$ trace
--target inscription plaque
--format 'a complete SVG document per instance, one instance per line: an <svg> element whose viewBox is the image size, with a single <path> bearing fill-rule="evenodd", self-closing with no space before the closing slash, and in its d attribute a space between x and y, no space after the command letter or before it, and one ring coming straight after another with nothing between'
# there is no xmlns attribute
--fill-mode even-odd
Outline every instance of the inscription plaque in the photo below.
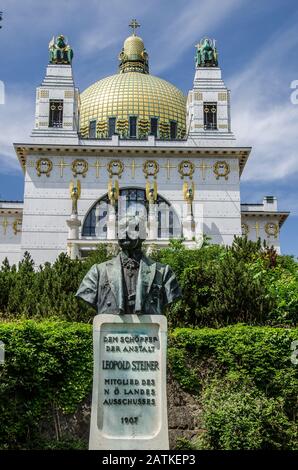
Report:
<svg viewBox="0 0 298 470"><path fill-rule="evenodd" d="M111 315L98 315L94 318L93 329L94 353L94 374L89 449L118 449L169 449L168 436L166 390L166 368L167 324L166 317L162 315L132 315L119 316Z"/></svg>

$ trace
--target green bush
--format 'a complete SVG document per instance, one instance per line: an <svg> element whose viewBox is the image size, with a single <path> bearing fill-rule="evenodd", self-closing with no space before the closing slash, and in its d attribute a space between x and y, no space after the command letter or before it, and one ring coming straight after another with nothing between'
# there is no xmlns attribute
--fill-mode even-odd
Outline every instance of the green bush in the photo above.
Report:
<svg viewBox="0 0 298 470"><path fill-rule="evenodd" d="M236 237L232 246L227 248L213 247L206 247L184 255L184 250L176 246L176 252L167 249L165 258L163 258L163 249L159 255L163 261L171 262L175 267L175 259L181 260L183 268L177 270L183 294L182 299L168 309L167 314L171 327L184 326L202 326L219 327L240 322L249 324L288 325L296 325L298 321L298 265L292 258L278 256L272 248L262 247L260 241L255 243L243 238Z"/></svg>
<svg viewBox="0 0 298 470"><path fill-rule="evenodd" d="M10 267L6 260L3 264L0 273L0 311L3 318L29 318L42 319L50 317L62 320L88 322L93 318L95 311L85 303L76 298L74 294L77 290L82 279L93 264L103 262L109 258L106 246L100 245L98 249L89 257L85 260L71 260L66 254L62 253L53 264L46 263L37 270L34 270L34 264L28 252L16 270L15 266Z"/></svg>
<svg viewBox="0 0 298 470"><path fill-rule="evenodd" d="M274 304L274 300L269 297L267 286L263 278L254 278L254 274L246 268L245 262L237 260L229 253L225 253L220 259L213 263L200 262L194 267L186 268L181 277L181 284L183 295L182 301L170 309L169 317L175 326L189 325L194 326L222 326L233 323L240 322L251 324L257 323L261 324L265 323Z"/></svg>
<svg viewBox="0 0 298 470"><path fill-rule="evenodd" d="M0 339L5 343L5 363L0 366L0 445L1 449L30 447L30 443L38 440L41 420L49 419L54 430L53 418L56 414L56 410L66 413L73 413L77 407L91 391L92 367L92 334L90 325L62 322L41 322L26 321L17 323L0 323Z"/></svg>
<svg viewBox="0 0 298 470"><path fill-rule="evenodd" d="M198 438L198 445L199 449L218 450L293 450L298 448L298 437L296 424L289 419L284 411L284 398L269 398L256 387L248 383L243 383L218 380L214 380L204 391L201 398L203 405L203 425L206 431Z"/></svg>
<svg viewBox="0 0 298 470"><path fill-rule="evenodd" d="M175 378L190 392L203 386L208 377L213 378L215 374L224 377L228 374L239 377L239 380L248 379L255 384L261 390L273 397L284 396L287 411L293 419L298 413L297 391L298 387L298 368L290 362L291 350L291 343L298 339L298 329L275 328L271 327L258 327L239 325L235 325L217 329L205 328L201 329L177 328L171 334L169 344L169 355L171 368ZM178 355L181 361L176 360ZM190 380L191 376L195 380Z"/></svg>
<svg viewBox="0 0 298 470"><path fill-rule="evenodd" d="M168 308L167 313L170 327L185 326L202 326L219 327L239 322L250 324L286 326L298 324L298 265L292 258L278 256L272 248L262 247L260 241L256 243L237 237L231 247L207 246L191 250L185 248L181 241L172 241L169 247L160 250L152 255L156 260L170 265L176 273L183 292L182 299ZM96 311L75 297L75 293L83 277L93 264L105 261L109 258L107 246L102 245L85 260L71 260L62 253L52 265L48 263L36 269L28 252L18 267L10 267L6 260L0 271L0 317L4 319L25 318L43 319L48 318L72 321L90 322Z"/></svg>
<svg viewBox="0 0 298 470"><path fill-rule="evenodd" d="M198 445L202 448L248 448L293 449L297 447L296 422L298 411L297 397L298 383L298 368L290 362L291 341L298 339L298 329L235 325L219 329L205 328L201 329L181 328L169 333L168 363L171 374L184 388L202 403L205 432ZM81 440L81 436L73 435L71 429L61 434L57 429L56 416L75 412L90 394L92 386L92 326L87 324L49 321L39 322L27 321L0 323L0 340L4 342L6 352L5 363L0 366L0 449L33 449L84 448L87 443ZM180 440L179 447L196 448L196 443Z"/></svg>
<svg viewBox="0 0 298 470"><path fill-rule="evenodd" d="M205 328L201 329L179 328L174 330L170 337L168 354L170 369L174 377L186 391L197 394L202 405L204 433L194 445L206 449L293 449L298 447L297 423L298 407L298 368L290 362L291 352L291 343L298 338L298 329L291 329L235 325L219 329Z"/></svg>

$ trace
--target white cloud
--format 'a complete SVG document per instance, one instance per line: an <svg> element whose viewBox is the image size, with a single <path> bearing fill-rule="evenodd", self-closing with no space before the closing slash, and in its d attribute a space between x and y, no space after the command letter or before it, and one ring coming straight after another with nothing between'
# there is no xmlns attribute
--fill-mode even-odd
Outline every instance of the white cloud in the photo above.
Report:
<svg viewBox="0 0 298 470"><path fill-rule="evenodd" d="M298 115L298 106L291 103L290 97L291 93L290 84L293 79L297 78L288 58L295 53L298 43L297 31L296 26L280 34L277 34L260 49L261 51L251 63L246 65L245 71L236 75L229 83L232 94L232 127L240 145L252 145L253 150L243 175L244 180L274 181L284 179L298 172L298 135L297 131ZM288 63L288 67L283 66Z"/></svg>
<svg viewBox="0 0 298 470"><path fill-rule="evenodd" d="M128 0L123 2L118 0L103 0L93 5L93 12L90 25L80 34L78 43L79 53L90 56L115 44L119 44L119 52L124 38L129 34L128 24L134 16L139 20L145 15L150 17L150 11L154 12L159 3L158 0L146 0L141 2L138 0ZM90 14L90 9L88 13Z"/></svg>
<svg viewBox="0 0 298 470"><path fill-rule="evenodd" d="M6 91L5 104L0 106L0 127L1 131L0 136L0 168L2 173L20 171L20 166L13 147L13 142L22 142L27 141L34 124L34 110L35 100L31 93L28 94L23 90L18 89L10 92Z"/></svg>
<svg viewBox="0 0 298 470"><path fill-rule="evenodd" d="M154 70L159 73L174 65L181 57L187 48L193 44L193 46L205 35L210 35L210 31L213 31L240 7L247 1L245 0L202 0L198 2L197 0L191 0L184 2L184 6L179 13L175 10L173 21L165 21L162 34L158 36L151 50L157 58L154 63Z"/></svg>

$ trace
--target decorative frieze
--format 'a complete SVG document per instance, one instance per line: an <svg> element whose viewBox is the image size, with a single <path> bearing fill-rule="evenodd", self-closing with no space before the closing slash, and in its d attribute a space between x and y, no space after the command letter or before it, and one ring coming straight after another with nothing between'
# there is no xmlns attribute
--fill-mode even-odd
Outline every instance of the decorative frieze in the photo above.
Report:
<svg viewBox="0 0 298 470"><path fill-rule="evenodd" d="M178 166L178 171L180 174L182 179L185 177L189 177L191 180L195 170L195 166L194 163L189 160L184 160L180 162Z"/></svg>
<svg viewBox="0 0 298 470"><path fill-rule="evenodd" d="M48 177L51 175L54 166L58 167L60 171L60 177L63 178L65 168L70 167L72 173L74 177L80 176L86 177L90 168L94 168L96 179L100 178L101 174L104 178L104 172L99 171L105 168L110 179L116 176L120 179L127 167L131 170L131 179L135 178L137 168L142 168L145 179L152 177L156 180L161 169L166 170L166 179L169 180L174 176L172 170L176 170L181 179L188 178L193 179L196 169L200 169L199 176L203 182L206 180L207 170L212 169L217 181L221 178L228 181L230 173L239 170L238 165L229 162L225 160L219 160L208 164L209 160L204 159L196 160L182 160L178 161L170 158L163 160L164 164L157 160L149 159L142 162L134 159L127 162L119 159L113 159L109 161L104 158L88 161L86 159L80 158L67 162L62 158L55 164L50 158L39 158L35 163L32 159L27 161L27 167L35 167L37 172L38 177L44 175Z"/></svg>
<svg viewBox="0 0 298 470"><path fill-rule="evenodd" d="M40 158L36 163L36 168L37 174L39 177L43 174L44 174L48 177L49 177L53 167L53 164L51 160L47 158Z"/></svg>
<svg viewBox="0 0 298 470"><path fill-rule="evenodd" d="M153 176L154 179L156 179L159 171L159 165L157 161L155 160L146 160L143 165L143 170L146 180L149 176Z"/></svg>
<svg viewBox="0 0 298 470"><path fill-rule="evenodd" d="M40 90L39 93L39 97L42 98L48 98L49 96L49 90Z"/></svg>
<svg viewBox="0 0 298 470"><path fill-rule="evenodd" d="M120 160L112 160L107 164L107 168L109 175L109 177L111 178L114 176L118 176L120 179L124 169L124 165L122 161Z"/></svg>
<svg viewBox="0 0 298 470"><path fill-rule="evenodd" d="M241 226L242 231L242 235L244 236L248 235L249 231L249 227L248 224L244 223L242 223Z"/></svg>
<svg viewBox="0 0 298 470"><path fill-rule="evenodd" d="M216 179L218 179L221 177L225 178L226 181L230 172L230 164L225 161L216 161L213 167L214 174L216 175Z"/></svg>
<svg viewBox="0 0 298 470"><path fill-rule="evenodd" d="M268 238L271 236L273 236L275 238L277 238L279 231L279 225L276 223L269 222L265 224L265 231L267 235L267 239Z"/></svg>
<svg viewBox="0 0 298 470"><path fill-rule="evenodd" d="M88 163L86 160L82 159L77 159L72 162L72 167L71 165L73 176L75 177L79 175L83 177L85 177L88 171Z"/></svg>
<svg viewBox="0 0 298 470"><path fill-rule="evenodd" d="M227 101L227 93L225 92L219 92L218 95L218 101Z"/></svg>

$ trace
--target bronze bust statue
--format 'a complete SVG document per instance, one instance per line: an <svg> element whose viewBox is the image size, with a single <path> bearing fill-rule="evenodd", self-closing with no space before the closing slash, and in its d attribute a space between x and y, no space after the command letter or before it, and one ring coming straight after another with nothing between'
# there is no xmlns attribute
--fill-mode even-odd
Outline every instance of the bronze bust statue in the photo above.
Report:
<svg viewBox="0 0 298 470"><path fill-rule="evenodd" d="M131 216L119 223L119 244L121 251L119 255L111 260L103 263L94 265L84 278L75 296L84 300L96 308L98 314L162 314L163 308L181 296L180 290L175 275L169 266L157 262L145 256L142 251L142 244L145 238L143 220L136 216Z"/></svg>

